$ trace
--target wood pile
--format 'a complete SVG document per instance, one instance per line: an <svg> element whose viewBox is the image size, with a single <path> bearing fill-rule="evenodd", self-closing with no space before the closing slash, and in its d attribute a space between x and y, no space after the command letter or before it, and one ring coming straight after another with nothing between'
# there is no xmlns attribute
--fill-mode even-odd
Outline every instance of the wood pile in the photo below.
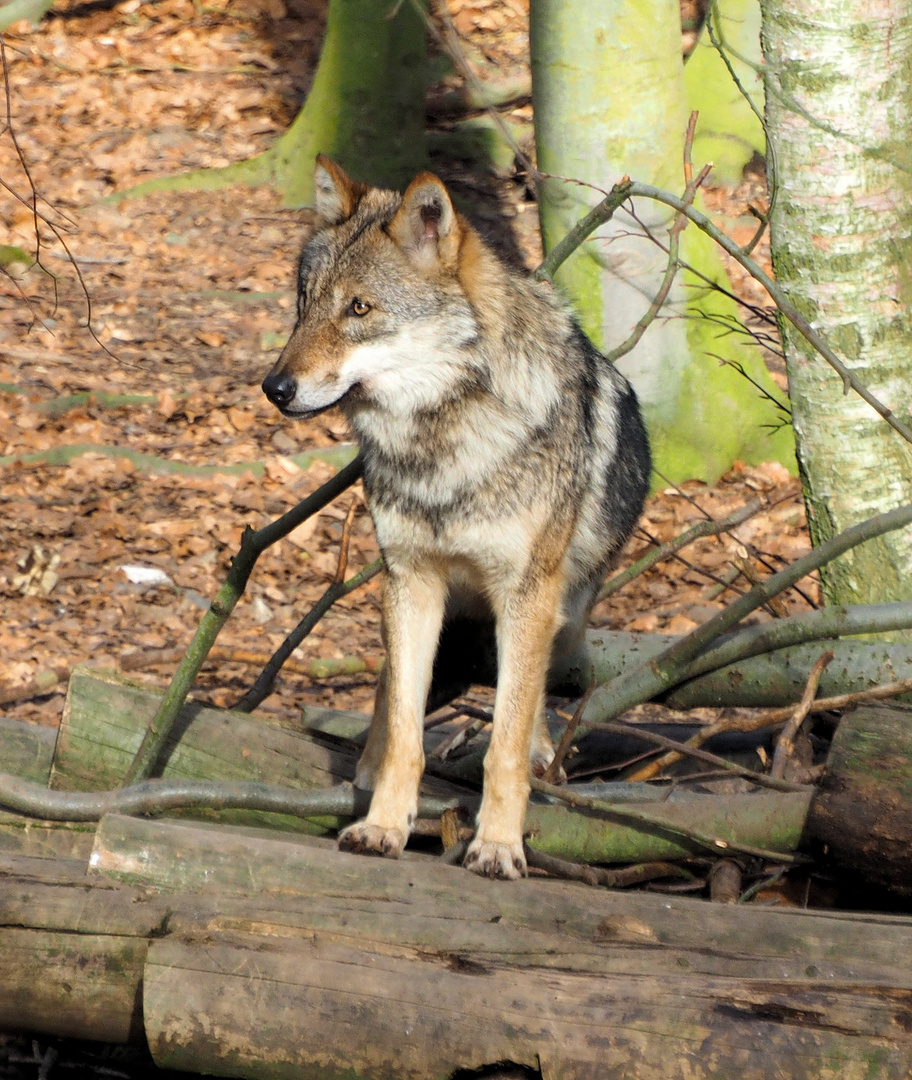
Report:
<svg viewBox="0 0 912 1080"><path fill-rule="evenodd" d="M290 821L247 811L209 812L210 820L104 815L98 823L57 822L4 813L0 822L0 1028L125 1043L146 1041L161 1067L234 1077L439 1077L507 1062L567 1080L618 1075L640 1080L712 1077L907 1078L912 1068L912 918L716 904L675 896L605 890L538 877L514 883L486 881L429 855L410 853L400 862L340 854L324 834L337 823L325 817L309 825L312 835L287 831ZM24 778L67 790L115 787L142 737L141 692L119 680L81 675L75 681L55 752L46 731L7 723L0 728L4 765ZM290 786L330 786L351 774L350 750L263 720L191 707L163 771L168 776L280 780ZM835 749L838 784L831 772L811 813L832 822L854 787L863 788L852 747L877 740L871 723ZM878 784L880 807L901 770L882 753ZM871 826L865 858L873 859L879 830Z"/></svg>

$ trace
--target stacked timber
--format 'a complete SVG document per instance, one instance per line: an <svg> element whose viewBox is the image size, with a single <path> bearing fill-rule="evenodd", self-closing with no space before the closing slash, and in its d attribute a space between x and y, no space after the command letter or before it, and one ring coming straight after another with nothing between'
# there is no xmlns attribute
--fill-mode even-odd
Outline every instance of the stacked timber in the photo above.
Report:
<svg viewBox="0 0 912 1080"><path fill-rule="evenodd" d="M232 819L144 818L108 813L95 825L29 820L7 813L0 823L0 1028L147 1045L160 1066L220 1076L426 1079L508 1062L563 1080L613 1076L671 1080L738 1075L742 1078L907 1078L912 1070L912 918L713 904L687 898L604 890L546 879L494 883L420 853L395 862L338 853L328 837L288 831L289 822L246 811ZM192 707L164 765L163 776L263 779L335 785L352 765L351 751L297 731ZM155 708L119 680L76 682L52 766L55 788L116 786L141 738L143 724L124 719ZM47 737L14 730L20 772L35 780L52 767ZM324 818L307 826L316 835L334 823Z"/></svg>

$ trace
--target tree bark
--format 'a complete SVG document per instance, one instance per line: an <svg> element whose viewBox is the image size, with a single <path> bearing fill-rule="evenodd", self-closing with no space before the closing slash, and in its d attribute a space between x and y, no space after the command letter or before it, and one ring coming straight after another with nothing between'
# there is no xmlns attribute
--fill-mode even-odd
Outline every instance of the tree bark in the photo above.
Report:
<svg viewBox="0 0 912 1080"><path fill-rule="evenodd" d="M606 189L626 175L676 192L684 188L683 150L687 119L678 4L673 0L640 5L626 0L532 0L530 26L538 168L556 176L540 184L539 201L544 247L549 251L601 197L600 192L560 179L568 177ZM719 364L719 356L738 363L769 392L776 390L755 350L741 344L725 325L738 316L734 302L707 288L706 281L689 271L681 275L664 307L633 350L617 363L638 391L650 432L657 468L670 480L697 478L713 481L737 458L752 461L778 459L794 464L791 432L785 427L772 435L766 425L777 423L776 409L736 370ZM556 282L571 298L585 332L605 351L621 344L650 306L665 272L668 257L643 235L640 225L620 211L599 235L576 252L558 272ZM691 227L682 236L682 259L712 281L729 285L712 242ZM636 216L665 244L673 213L650 200L635 200Z"/></svg>
<svg viewBox="0 0 912 1080"><path fill-rule="evenodd" d="M767 79L766 109L769 134L777 153L779 190L771 223L774 273L800 311L823 335L876 396L899 415L907 413L912 356L908 325L909 296L912 291L912 176L908 146L912 107L908 74L912 59L912 13L904 0L887 0L873 6L865 0L809 0L797 6L787 0L763 0L763 41ZM912 447L891 431L857 395L845 392L841 381L785 320L780 320L788 365L792 409L811 535L816 544L877 513L912 500ZM845 554L820 572L828 602L862 603L912 598L912 527L883 536Z"/></svg>

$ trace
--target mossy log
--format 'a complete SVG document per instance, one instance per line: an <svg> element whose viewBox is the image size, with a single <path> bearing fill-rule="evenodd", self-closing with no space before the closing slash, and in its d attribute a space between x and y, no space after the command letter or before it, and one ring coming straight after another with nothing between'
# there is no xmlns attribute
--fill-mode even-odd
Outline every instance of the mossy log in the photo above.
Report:
<svg viewBox="0 0 912 1080"><path fill-rule="evenodd" d="M532 803L525 822L530 844L540 851L582 862L619 863L681 858L706 851L706 845L688 834L716 839L737 849L745 845L785 853L797 850L811 793L757 793L749 795L721 796L695 795L683 801L656 801L639 812L648 812L651 822L629 820L629 811L619 804L614 814ZM187 705L172 739L160 773L166 779L263 781L296 789L330 788L353 775L354 755L350 748L321 741L310 733L281 727L258 716ZM155 714L160 694L113 674L77 669L72 677L57 744L51 783L57 790L100 791L118 787L149 722ZM309 819L250 810L196 810L191 815L220 821L269 826L321 834L337 829L342 822L335 815ZM354 723L363 731L366 717L314 710L307 718L312 724L332 727ZM425 794L466 794L465 789L428 775L422 783Z"/></svg>
<svg viewBox="0 0 912 1080"><path fill-rule="evenodd" d="M811 805L807 826L807 838L815 843L825 861L842 872L861 876L862 880L907 896L912 895L912 712L868 705L843 717L835 733L825 771Z"/></svg>
<svg viewBox="0 0 912 1080"><path fill-rule="evenodd" d="M190 702L183 709L157 774L165 778L213 780L263 780L296 788L330 787L353 777L356 755L350 748L318 741L305 733L273 723L262 716L209 708ZM115 673L77 667L72 674L58 737L51 776L52 789L92 791L119 787L159 706L161 692L139 685ZM320 834L339 826L337 819L303 821L272 814L239 810L222 812L222 819L281 828L305 829Z"/></svg>
<svg viewBox="0 0 912 1080"><path fill-rule="evenodd" d="M912 677L912 648L907 643L846 639L790 646L744 660L697 677L674 688L661 699L671 707L679 710L716 706L776 707L799 702L811 669L825 647L835 652L835 657L822 676L818 696L825 697L868 690L877 685ZM584 692L593 681L602 684L648 660L679 640L678 636L595 630L586 633L587 657L577 656L569 667L554 674L553 679L572 691ZM912 702L912 694L900 699Z"/></svg>
<svg viewBox="0 0 912 1080"><path fill-rule="evenodd" d="M422 856L392 862L336 853L325 840L305 836L266 841L254 831L178 822L174 831L209 833L209 853L200 869L207 883L200 891L158 892L148 883L129 885L84 872L84 864L0 857L0 1027L123 1041L146 1037L159 1066L220 1075L257 1078L450 1077L456 1071L510 1060L563 1080L629 1075L644 1080L690 1080L731 1075L815 1080L907 1077L912 1066L912 976L906 959L912 949L912 919L709 904L675 897L621 893L550 881L491 882ZM279 845L305 864L292 887L270 888ZM247 875L243 895L223 886L222 843L228 840ZM40 977L33 958L61 950Z"/></svg>
<svg viewBox="0 0 912 1080"><path fill-rule="evenodd" d="M143 1035L141 999L142 974L149 938L160 931L169 906L153 899L146 890L110 885L94 886L85 880L85 860L27 858L0 853L0 1030L21 1031L118 1043L137 1042Z"/></svg>
<svg viewBox="0 0 912 1080"><path fill-rule="evenodd" d="M668 803L639 804L635 810L648 809L652 824L624 820L624 811L632 808L618 806L616 815L573 811L561 806L529 805L525 823L529 845L540 852L584 863L620 863L680 859L707 852L705 846L676 831L689 828L720 838L720 847L713 853L737 851L740 844L766 840L784 852L794 851L801 836L811 792L806 793L764 794L727 799L720 796L705 796ZM177 828L182 822L107 814L98 827L92 855L92 866L128 881L147 880L162 888L193 889L204 885L214 858L221 868L222 888L246 889L246 847L234 848L231 836L221 834L218 853L211 855L212 837L208 831ZM262 870L272 889L294 888L299 875L309 872L307 850L278 845L273 863Z"/></svg>
<svg viewBox="0 0 912 1080"><path fill-rule="evenodd" d="M51 768L57 734L54 729L19 722L0 717L0 760L3 770L37 783L47 783Z"/></svg>

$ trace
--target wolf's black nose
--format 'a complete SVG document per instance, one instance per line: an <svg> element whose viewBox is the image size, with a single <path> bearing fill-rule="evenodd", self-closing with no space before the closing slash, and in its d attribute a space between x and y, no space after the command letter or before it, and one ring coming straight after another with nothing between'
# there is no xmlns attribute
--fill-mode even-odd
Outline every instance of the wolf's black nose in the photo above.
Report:
<svg viewBox="0 0 912 1080"><path fill-rule="evenodd" d="M286 408L294 398L297 388L295 379L291 374L269 374L262 383L262 390L272 403L280 409Z"/></svg>

